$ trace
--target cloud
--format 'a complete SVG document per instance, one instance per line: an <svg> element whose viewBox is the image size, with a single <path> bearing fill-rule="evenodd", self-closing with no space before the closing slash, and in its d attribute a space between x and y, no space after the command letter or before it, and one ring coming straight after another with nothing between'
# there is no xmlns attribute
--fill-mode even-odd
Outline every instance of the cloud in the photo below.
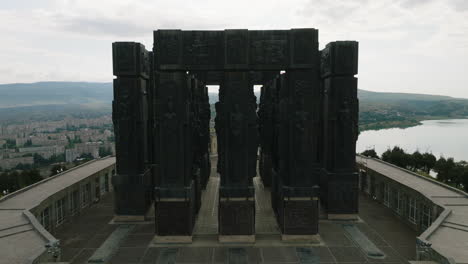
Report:
<svg viewBox="0 0 468 264"><path fill-rule="evenodd" d="M148 25L138 25L131 22L115 19L91 17L66 17L62 15L56 15L54 18L54 22L62 29L69 32L84 34L89 35L121 37L132 37L145 35L152 30Z"/></svg>
<svg viewBox="0 0 468 264"><path fill-rule="evenodd" d="M84 81L108 81L112 79L111 66L111 43L115 41L132 41L141 42L150 50L153 44L152 31L156 29L171 28L209 30L231 28L264 29L283 29L305 27L319 28L321 47L333 40L360 40L360 69L359 78L360 88L381 91L437 92L455 96L468 97L468 92L465 88L468 78L461 70L468 68L468 0L312 0L238 0L234 1L202 0L197 1L175 0L167 1L157 0L19 0L0 6L0 33L2 37L0 48L3 63L0 68L0 82L25 82L55 80Z"/></svg>
<svg viewBox="0 0 468 264"><path fill-rule="evenodd" d="M455 10L459 11L464 12L468 11L468 1L464 0L449 0L450 3L454 9Z"/></svg>
<svg viewBox="0 0 468 264"><path fill-rule="evenodd" d="M407 8L416 8L421 6L422 5L428 4L434 1L435 0L402 0L400 3L402 7Z"/></svg>

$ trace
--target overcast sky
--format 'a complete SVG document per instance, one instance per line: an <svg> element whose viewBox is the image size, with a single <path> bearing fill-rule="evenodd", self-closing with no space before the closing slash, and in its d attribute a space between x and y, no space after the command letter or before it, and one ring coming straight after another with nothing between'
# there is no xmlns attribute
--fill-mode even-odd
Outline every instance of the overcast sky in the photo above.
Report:
<svg viewBox="0 0 468 264"><path fill-rule="evenodd" d="M359 88L374 91L409 92L447 95L468 98L468 0L245 0L170 0L166 1L150 0L131 1L127 0L5 0L0 2L0 83L48 81L90 81L107 82L112 80L111 59L111 43L115 41L141 41L148 49L152 48L152 30L172 28L189 29L216 29L235 28L258 29L283 29L313 27L319 29L320 47L333 40L356 40L360 42L359 75Z"/></svg>

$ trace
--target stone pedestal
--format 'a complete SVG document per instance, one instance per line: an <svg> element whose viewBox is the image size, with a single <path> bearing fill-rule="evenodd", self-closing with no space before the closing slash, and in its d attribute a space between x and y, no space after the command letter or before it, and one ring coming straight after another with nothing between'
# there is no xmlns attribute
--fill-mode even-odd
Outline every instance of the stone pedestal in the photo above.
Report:
<svg viewBox="0 0 468 264"><path fill-rule="evenodd" d="M277 216L282 235L288 235L284 238L294 238L290 236L294 236L312 236L318 234L318 217L319 213L318 200L318 187L314 187L310 188L284 188L282 191L281 196L278 202L278 216Z"/></svg>
<svg viewBox="0 0 468 264"><path fill-rule="evenodd" d="M185 190L175 189L156 189L155 216L156 234L160 237L168 237L166 236L177 237L191 236L195 221L195 193L192 185L191 188L186 188Z"/></svg>
<svg viewBox="0 0 468 264"><path fill-rule="evenodd" d="M250 242L255 233L255 203L252 197L245 197L231 198L229 199L220 197L219 204L218 219L220 242L224 241L227 242L231 240L244 240Z"/></svg>
<svg viewBox="0 0 468 264"><path fill-rule="evenodd" d="M114 201L114 208L115 214L114 221L120 222L125 221L144 221L147 212L152 199L151 196L151 190L149 189L151 172L148 170L146 174L130 175L114 175L112 179L114 189L116 193Z"/></svg>
<svg viewBox="0 0 468 264"><path fill-rule="evenodd" d="M349 173L328 173L328 179L327 206L328 210L327 211L329 219L357 219L358 209L359 194L358 177L358 173L354 172Z"/></svg>

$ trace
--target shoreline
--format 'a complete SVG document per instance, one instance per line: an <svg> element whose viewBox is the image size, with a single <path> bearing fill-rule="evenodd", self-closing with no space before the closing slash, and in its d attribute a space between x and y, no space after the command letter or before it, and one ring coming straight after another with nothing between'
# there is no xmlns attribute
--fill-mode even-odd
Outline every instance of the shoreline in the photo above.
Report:
<svg viewBox="0 0 468 264"><path fill-rule="evenodd" d="M419 118L414 120L394 121L385 121L359 125L359 132L371 131L375 131L387 129L397 128L404 129L419 126L423 124L422 121L431 121L438 120L442 121L447 120L467 120L468 117L444 117L438 116L436 117L429 117Z"/></svg>

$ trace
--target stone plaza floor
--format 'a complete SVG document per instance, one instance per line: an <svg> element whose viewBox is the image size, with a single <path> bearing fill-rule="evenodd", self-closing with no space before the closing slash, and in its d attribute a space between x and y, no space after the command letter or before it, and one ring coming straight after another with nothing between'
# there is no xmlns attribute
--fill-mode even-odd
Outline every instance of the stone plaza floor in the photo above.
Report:
<svg viewBox="0 0 468 264"><path fill-rule="evenodd" d="M256 189L256 243L247 245L218 244L217 239L217 200L216 200L219 178L212 176L203 197L203 203L194 230L193 243L184 245L163 245L153 243L154 233L154 221L135 224L130 234L125 238L107 263L117 264L122 263L130 264L137 263L275 263L402 263L415 259L415 239L417 234L402 222L387 208L363 195L360 198L360 220L351 224L359 229L376 247L386 254L384 259L375 259L367 256L364 249L359 246L350 234L342 227L349 222L321 219L319 223L320 244L294 244L281 242L278 228L271 208L268 189L264 189L257 176L254 181ZM118 228L118 224L112 224L113 212L113 198L110 194L99 203L86 210L72 222L66 224L56 232L55 236L61 241L62 253L62 261L76 264L85 263L113 232Z"/></svg>

